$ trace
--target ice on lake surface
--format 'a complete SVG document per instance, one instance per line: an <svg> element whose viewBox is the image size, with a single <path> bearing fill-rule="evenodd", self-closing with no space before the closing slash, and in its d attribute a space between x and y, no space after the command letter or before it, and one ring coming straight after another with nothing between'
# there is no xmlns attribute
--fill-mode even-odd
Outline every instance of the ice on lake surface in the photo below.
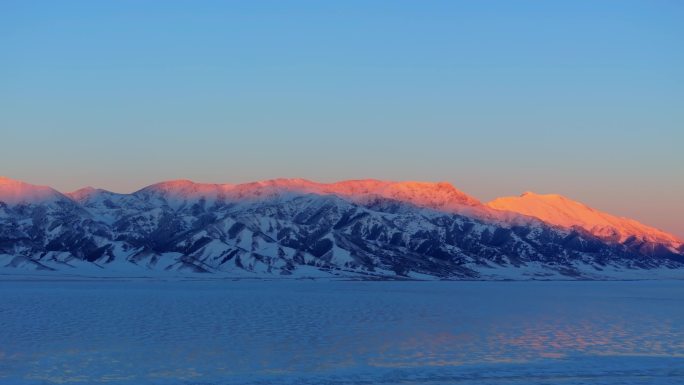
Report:
<svg viewBox="0 0 684 385"><path fill-rule="evenodd" d="M684 281L610 282L472 282L254 281L0 281L0 384L336 384L684 384Z"/></svg>

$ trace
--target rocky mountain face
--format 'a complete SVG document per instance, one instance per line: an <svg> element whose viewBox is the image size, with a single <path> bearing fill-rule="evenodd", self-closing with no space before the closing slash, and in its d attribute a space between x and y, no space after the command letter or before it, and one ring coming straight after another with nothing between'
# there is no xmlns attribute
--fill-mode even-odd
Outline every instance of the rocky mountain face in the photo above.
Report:
<svg viewBox="0 0 684 385"><path fill-rule="evenodd" d="M677 239L646 238L637 235L607 236L586 226L561 224L516 210L502 210L499 204L485 205L446 183L393 182L369 180L321 184L299 179L283 179L237 185L201 184L183 180L166 182L150 186L131 194L120 194L89 188L64 195L52 189L1 178L0 183L0 272L7 274L17 272L125 276L209 274L231 277L258 276L287 276L296 277L325 276L393 278L481 279L612 278L636 277L684 276L684 249Z"/></svg>

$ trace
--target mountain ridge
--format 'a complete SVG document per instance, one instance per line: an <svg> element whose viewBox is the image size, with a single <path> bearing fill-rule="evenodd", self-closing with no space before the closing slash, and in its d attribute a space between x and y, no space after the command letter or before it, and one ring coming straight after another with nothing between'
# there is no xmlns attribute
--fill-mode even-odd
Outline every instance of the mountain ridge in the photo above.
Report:
<svg viewBox="0 0 684 385"><path fill-rule="evenodd" d="M577 220L555 220L547 215L522 207L517 207L510 202L526 198L541 199L548 204L551 199L570 203L576 207L582 207L587 211L597 213L598 217L607 216L609 221L628 222L634 227L625 232L627 236L636 235L638 229L655 234L659 241L684 243L681 238L668 232L626 217L619 217L596 209L560 194L540 194L530 191L526 191L516 197L499 197L485 203L459 190L447 182L389 181L374 179L356 179L327 183L321 183L302 178L280 178L236 184L195 182L188 179L168 180L152 184L130 193L119 193L89 186L71 192L63 193L48 186L35 185L0 175L0 193L4 192L6 185L22 186L24 191L34 189L41 191L46 196L51 195L70 198L76 201L83 195L104 193L121 196L141 194L147 192L160 190L185 199L206 197L213 194L217 196L223 193L225 198L242 199L249 198L251 193L258 196L267 191L271 193L292 191L291 192L335 195L352 199L367 196L376 196L405 201L421 207L443 210L456 210L464 206L492 208L499 211L535 218L545 222L564 227L577 225L591 232L591 224ZM21 194L16 192L8 200L8 194L0 194L0 201L16 203L20 200ZM431 190L450 193L428 197L425 193ZM29 199L39 197L41 193L28 193ZM424 193L416 196L416 191Z"/></svg>
<svg viewBox="0 0 684 385"><path fill-rule="evenodd" d="M513 212L534 217L549 223L568 228L579 226L597 236L609 239L615 237L620 241L624 241L633 236L640 237L651 241L681 245L683 241L676 236L654 227L643 224L633 219L617 216L598 210L580 202L571 199L559 194L539 194L528 191L517 197L501 197L488 202L487 206L497 209Z"/></svg>
<svg viewBox="0 0 684 385"><path fill-rule="evenodd" d="M138 275L152 272L289 275L314 274L392 277L426 277L446 279L485 279L500 277L534 279L547 277L582 278L652 271L684 272L684 248L676 237L630 236L611 237L586 224L578 226L533 215L518 208L502 211L499 204L483 203L445 182L398 182L369 179L322 183L301 179L278 179L240 184L206 184L183 180L166 181L148 186L130 194L121 194L90 187L64 194L46 187L35 186L35 190L57 200L18 199L15 186L19 183L24 194L33 198L32 185L3 178L0 184L0 268L101 273L135 268ZM590 210L588 206L568 199L568 204ZM539 200L538 194L522 194Z"/></svg>

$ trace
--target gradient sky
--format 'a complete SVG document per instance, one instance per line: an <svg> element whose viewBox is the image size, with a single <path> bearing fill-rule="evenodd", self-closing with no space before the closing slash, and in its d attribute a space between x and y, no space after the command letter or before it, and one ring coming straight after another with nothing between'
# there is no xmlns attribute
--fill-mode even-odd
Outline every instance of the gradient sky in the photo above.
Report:
<svg viewBox="0 0 684 385"><path fill-rule="evenodd" d="M303 177L320 181L363 178L447 181L482 200L529 191L559 193L614 214L629 216L684 237L684 2L680 1L237 1L1 1L0 10L0 174L69 191L88 184L126 193L160 180L183 178L206 182L242 182L277 177Z"/></svg>

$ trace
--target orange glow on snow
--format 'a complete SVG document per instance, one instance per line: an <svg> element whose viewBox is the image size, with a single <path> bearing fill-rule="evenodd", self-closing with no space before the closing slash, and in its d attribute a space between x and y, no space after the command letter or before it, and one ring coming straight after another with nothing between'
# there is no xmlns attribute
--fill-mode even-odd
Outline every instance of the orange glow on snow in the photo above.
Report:
<svg viewBox="0 0 684 385"><path fill-rule="evenodd" d="M0 176L0 201L11 204L26 202L32 202L43 201L57 197L61 194L47 186L38 186L11 179L6 177Z"/></svg>
<svg viewBox="0 0 684 385"><path fill-rule="evenodd" d="M274 179L241 184L218 184L196 183L189 180L175 180L158 183L147 187L135 193L159 195L180 201L191 199L222 200L239 200L262 199L288 193L324 195L333 195L358 203L367 203L379 197L407 203L416 206L451 213L456 213L484 220L496 220L511 224L526 224L536 218L550 224L566 228L579 227L603 239L621 243L633 236L639 241L654 242L676 248L682 246L682 241L673 235L630 219L611 215L556 194L543 195L527 192L518 197L502 197L485 204L444 182L384 181L372 179L350 180L332 183L318 183L304 179ZM65 198L62 194L46 186L37 186L0 176L0 200L10 204ZM95 193L96 189L89 187L67 194L70 198L78 200Z"/></svg>
<svg viewBox="0 0 684 385"><path fill-rule="evenodd" d="M623 241L632 236L648 241L677 244L682 243L677 237L655 228L640 223L632 219L614 216L592 208L557 194L548 194L544 195L527 192L518 197L502 197L487 203L489 207L500 210L509 211L537 218L549 223L565 228L580 227L601 238Z"/></svg>

